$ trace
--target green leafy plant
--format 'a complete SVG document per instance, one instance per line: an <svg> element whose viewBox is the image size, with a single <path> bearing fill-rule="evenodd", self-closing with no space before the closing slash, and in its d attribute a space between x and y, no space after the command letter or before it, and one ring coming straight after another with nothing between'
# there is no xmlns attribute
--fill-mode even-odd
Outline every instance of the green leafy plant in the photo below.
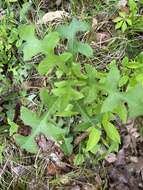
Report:
<svg viewBox="0 0 143 190"><path fill-rule="evenodd" d="M83 31L87 31L87 25L75 20L68 26L61 26L58 30L61 36L68 39L67 48L70 52L64 52L58 55L55 52L55 48L59 43L60 38L58 32L52 32L48 34L42 39L38 39L33 25L27 25L19 27L19 33L21 38L24 42L23 47L24 61L30 60L34 56L40 53L44 54L45 57L38 66L39 73L43 75L52 77L51 83L45 87L40 89L39 95L43 110L45 116L38 117L37 114L24 107L21 110L21 118L25 124L31 127L31 133L27 137L17 134L15 136L16 142L23 148L30 152L34 153L38 151L38 147L35 139L41 133L48 138L56 140L60 145L65 154L68 155L72 154L75 150L74 143L77 137L81 135L85 135L85 138L77 143L75 162L78 165L83 163L86 158L95 155L97 160L104 158L109 152L117 152L121 143L120 135L116 126L116 118L119 117L122 123L126 123L128 117L131 118L143 115L143 104L142 100L143 94L143 89L141 77L137 70L142 68L142 54L138 55L134 60L124 59L119 71L116 61L112 61L106 71L98 71L91 65L87 63L81 66L81 64L76 62L75 57L76 53L82 53L75 48L80 42L77 41L77 32L80 31L79 24ZM71 30L71 36L67 31ZM59 119L61 124L59 125ZM88 56L82 52L84 55Z"/></svg>
<svg viewBox="0 0 143 190"><path fill-rule="evenodd" d="M119 16L114 19L114 20L112 21L116 23L115 28L116 29L121 29L121 30L123 33L127 30L128 26L132 26L132 21L131 16L124 12L119 12Z"/></svg>

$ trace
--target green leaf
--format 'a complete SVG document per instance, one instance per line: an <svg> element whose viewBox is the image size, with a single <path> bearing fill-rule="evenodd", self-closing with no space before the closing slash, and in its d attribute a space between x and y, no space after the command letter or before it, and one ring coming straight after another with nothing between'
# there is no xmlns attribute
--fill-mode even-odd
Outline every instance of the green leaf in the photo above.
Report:
<svg viewBox="0 0 143 190"><path fill-rule="evenodd" d="M128 25L132 26L132 20L130 19L125 20L127 21Z"/></svg>
<svg viewBox="0 0 143 190"><path fill-rule="evenodd" d="M61 146L62 149L66 155L71 155L73 150L73 145L71 144L73 139L74 138L64 138L64 140Z"/></svg>
<svg viewBox="0 0 143 190"><path fill-rule="evenodd" d="M48 74L51 69L55 66L56 66L56 65L60 67L62 65L68 61L72 56L71 53L64 53L58 56L53 54L49 54L49 56L48 56L42 61L41 62L38 67L38 71L41 75Z"/></svg>
<svg viewBox="0 0 143 190"><path fill-rule="evenodd" d="M83 132L87 130L87 129L91 127L91 123L89 122L87 122L83 123L85 122L78 124L74 130L74 131Z"/></svg>
<svg viewBox="0 0 143 190"><path fill-rule="evenodd" d="M86 43L78 42L77 45L77 51L82 54L86 56L87 57L91 57L93 54L93 50L90 45L89 45Z"/></svg>
<svg viewBox="0 0 143 190"><path fill-rule="evenodd" d="M137 85L129 90L125 95L124 98L125 96L125 100L128 104L129 108L129 116L131 117L135 117L143 115L143 86L138 84L139 85Z"/></svg>
<svg viewBox="0 0 143 190"><path fill-rule="evenodd" d="M23 25L19 27L19 33L20 37L24 42L23 52L24 56L24 61L26 61L31 60L33 56L35 56L39 54L41 54L45 55L45 57L41 62L38 67L38 69L39 73L43 75L49 73L53 68L55 65L61 66L69 60L72 56L70 53L64 53L60 55L56 55L54 52L54 50L57 45L59 41L59 36L57 32L52 32L48 34L42 39L38 39L35 33L35 29L34 25Z"/></svg>
<svg viewBox="0 0 143 190"><path fill-rule="evenodd" d="M18 125L12 121L8 118L7 121L8 119L8 123L10 126L10 130L9 128L10 136L11 136L16 133L17 133L18 129Z"/></svg>
<svg viewBox="0 0 143 190"><path fill-rule="evenodd" d="M113 93L111 94L107 97L103 103L101 110L102 113L111 111L112 112L119 104L120 102L121 104L122 96L120 93Z"/></svg>
<svg viewBox="0 0 143 190"><path fill-rule="evenodd" d="M65 133L66 132L62 129L47 121L49 113L46 114L43 118L39 118L35 113L24 107L22 107L21 110L21 119L23 120L24 124L30 126L31 128L31 134L28 135L30 136L23 136L19 134L16 134L15 137L16 143L22 148L28 151L29 152L33 153L37 153L38 149L37 142L36 144L35 138L42 133L43 134L49 139L52 139L57 140L59 137L64 135Z"/></svg>
<svg viewBox="0 0 143 190"><path fill-rule="evenodd" d="M86 151L90 151L91 150L96 146L100 139L101 133L101 131L100 131L94 127L91 127L89 131L89 138L87 142L86 149Z"/></svg>
<svg viewBox="0 0 143 190"><path fill-rule="evenodd" d="M124 12L119 12L120 17L125 18L126 18L126 15L128 15Z"/></svg>
<svg viewBox="0 0 143 190"><path fill-rule="evenodd" d="M68 48L71 53L72 51L72 54L78 53L78 52L88 57L93 55L93 53L92 49L88 44L84 44L80 42L77 41L76 34L79 32L85 32L90 30L90 29L89 25L85 22L78 21L76 18L73 18L73 19L69 26L67 25L59 26L57 30L62 38L68 40Z"/></svg>
<svg viewBox="0 0 143 190"><path fill-rule="evenodd" d="M26 14L30 8L31 6L32 5L28 2L27 2L23 4L21 9L20 12L20 21L26 20Z"/></svg>
<svg viewBox="0 0 143 190"><path fill-rule="evenodd" d="M116 23L117 22L121 21L122 19L122 17L117 17L112 21Z"/></svg>
<svg viewBox="0 0 143 190"><path fill-rule="evenodd" d="M118 22L115 26L115 29L118 29L122 27L123 21Z"/></svg>
<svg viewBox="0 0 143 190"><path fill-rule="evenodd" d="M106 89L108 93L113 93L117 91L118 84L120 79L120 73L116 65L114 64L113 64L110 69L109 73L107 75L105 83L105 89Z"/></svg>
<svg viewBox="0 0 143 190"><path fill-rule="evenodd" d="M127 75L125 75L121 77L119 81L119 87L122 87L123 86L128 82L129 78Z"/></svg>
<svg viewBox="0 0 143 190"><path fill-rule="evenodd" d="M103 118L102 125L103 123L104 130L105 130L108 137L113 141L120 144L121 142L120 136L117 129L116 128L111 122L110 123L106 117L106 114Z"/></svg>
<svg viewBox="0 0 143 190"><path fill-rule="evenodd" d="M127 26L126 22L123 22L121 29L124 34L125 30L126 32Z"/></svg>
<svg viewBox="0 0 143 190"><path fill-rule="evenodd" d="M133 15L136 14L137 10L137 5L135 1L136 0L129 0L128 2L130 9L130 10Z"/></svg>
<svg viewBox="0 0 143 190"><path fill-rule="evenodd" d="M115 108L114 113L115 113L119 116L123 123L126 123L127 122L127 118L128 112L126 106L122 103L121 103Z"/></svg>
<svg viewBox="0 0 143 190"><path fill-rule="evenodd" d="M82 154L77 154L75 157L74 161L74 165L78 166L82 164L83 164L84 160L85 162L84 155Z"/></svg>
<svg viewBox="0 0 143 190"><path fill-rule="evenodd" d="M59 97L59 105L57 105L57 106L59 110L59 112L61 112L65 111L65 109L70 105L68 104L72 104L72 101L79 100L83 98L84 96L81 92L77 91L74 87L75 85L75 81L70 80L72 81L64 80L66 81L62 81L55 83L56 88L53 89L52 92L55 96Z"/></svg>
<svg viewBox="0 0 143 190"><path fill-rule="evenodd" d="M55 102L56 101L56 97L54 97L54 96L49 94L49 90L47 88L43 88L41 89L40 90L40 100L41 100L43 105L46 106L48 106L49 110Z"/></svg>

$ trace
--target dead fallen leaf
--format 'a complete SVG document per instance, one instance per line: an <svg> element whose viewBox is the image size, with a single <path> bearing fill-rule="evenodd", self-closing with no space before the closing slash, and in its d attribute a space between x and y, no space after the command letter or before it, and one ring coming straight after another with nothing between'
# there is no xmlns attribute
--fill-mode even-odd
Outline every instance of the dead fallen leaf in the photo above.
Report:
<svg viewBox="0 0 143 190"><path fill-rule="evenodd" d="M55 20L60 20L64 17L62 16L67 17L68 15L68 13L64 11L52 11L54 12L49 12L44 15L41 21L40 21L37 23L48 24L48 22L51 22Z"/></svg>
<svg viewBox="0 0 143 190"><path fill-rule="evenodd" d="M135 156L131 156L130 159L131 162L138 163L138 158Z"/></svg>
<svg viewBox="0 0 143 190"><path fill-rule="evenodd" d="M49 162L47 168L47 170L48 174L53 175L57 174L59 172L59 168L52 162Z"/></svg>
<svg viewBox="0 0 143 190"><path fill-rule="evenodd" d="M117 157L117 159L115 163L116 166L122 166L126 164L125 159L125 153L124 149L122 149L118 152Z"/></svg>
<svg viewBox="0 0 143 190"><path fill-rule="evenodd" d="M39 135L36 139L37 143L43 152L47 152L46 151L50 152L53 148L55 144L55 142L51 140L46 138L42 133L41 135Z"/></svg>
<svg viewBox="0 0 143 190"><path fill-rule="evenodd" d="M98 24L97 18L94 17L92 20L92 28L94 31L97 27L97 23Z"/></svg>
<svg viewBox="0 0 143 190"><path fill-rule="evenodd" d="M110 153L105 159L109 164L110 162L110 164L115 162L117 159L115 154L114 153Z"/></svg>
<svg viewBox="0 0 143 190"><path fill-rule="evenodd" d="M120 0L118 3L118 7L121 8L125 7L127 4L127 0Z"/></svg>

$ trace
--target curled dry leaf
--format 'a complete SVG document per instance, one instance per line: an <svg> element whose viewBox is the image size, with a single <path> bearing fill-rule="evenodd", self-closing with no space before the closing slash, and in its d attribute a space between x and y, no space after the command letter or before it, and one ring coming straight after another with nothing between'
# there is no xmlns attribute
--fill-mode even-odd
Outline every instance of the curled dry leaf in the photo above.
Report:
<svg viewBox="0 0 143 190"><path fill-rule="evenodd" d="M68 15L68 13L64 11L52 11L54 12L49 12L44 15L41 21L39 21L39 23L46 24L49 22L51 22L55 20L60 20L64 17L67 17Z"/></svg>

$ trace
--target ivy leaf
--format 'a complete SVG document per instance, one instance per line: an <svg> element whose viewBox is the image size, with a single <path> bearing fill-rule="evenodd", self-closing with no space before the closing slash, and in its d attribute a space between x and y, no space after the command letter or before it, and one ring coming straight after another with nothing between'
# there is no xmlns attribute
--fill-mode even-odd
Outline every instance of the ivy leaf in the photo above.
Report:
<svg viewBox="0 0 143 190"><path fill-rule="evenodd" d="M57 30L59 33L61 37L61 38L69 40L68 41L68 48L71 53L72 51L72 54L78 53L78 52L88 57L92 56L93 55L93 51L91 47L88 44L84 43L86 44L77 41L76 34L79 32L85 32L90 30L90 29L89 25L85 22L78 21L76 18L73 18L73 19L69 26L67 25L59 26Z"/></svg>
<svg viewBox="0 0 143 190"><path fill-rule="evenodd" d="M35 139L38 135L42 133L43 134L48 138L56 140L62 135L63 136L65 132L64 130L56 126L52 123L48 122L47 119L48 114L42 118L39 118L35 113L24 107L22 107L21 110L21 119L23 120L24 124L30 126L31 128L31 134L28 135L30 136L23 136L19 134L16 134L15 137L16 143L22 148L28 151L28 152L35 153L38 151L38 147L36 142Z"/></svg>
<svg viewBox="0 0 143 190"><path fill-rule="evenodd" d="M100 131L94 127L91 127L89 130L89 138L87 142L86 149L86 151L90 151L96 146L100 139L101 133L101 131Z"/></svg>

